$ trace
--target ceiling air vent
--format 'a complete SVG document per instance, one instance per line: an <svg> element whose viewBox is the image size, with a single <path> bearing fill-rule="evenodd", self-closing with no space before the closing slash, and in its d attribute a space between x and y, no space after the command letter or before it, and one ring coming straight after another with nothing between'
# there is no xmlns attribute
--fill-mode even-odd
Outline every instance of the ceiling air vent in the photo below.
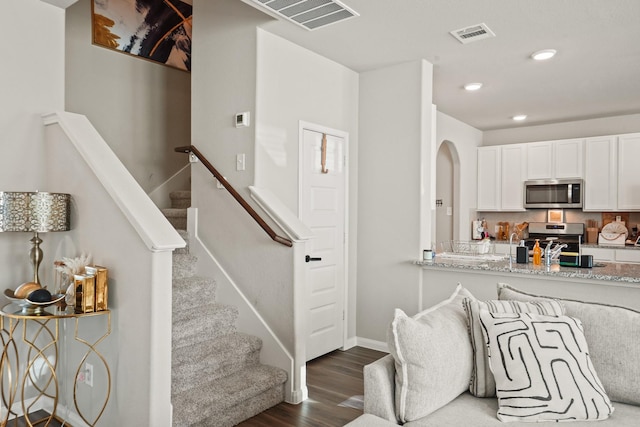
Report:
<svg viewBox="0 0 640 427"><path fill-rule="evenodd" d="M336 0L249 0L251 2L259 5L273 15L284 19L294 23L308 30L313 30L340 21L354 17L359 16L356 12Z"/></svg>
<svg viewBox="0 0 640 427"><path fill-rule="evenodd" d="M495 37L495 35L492 30L489 29L486 24L483 23L456 30L450 32L454 37L462 43L465 44L483 39Z"/></svg>

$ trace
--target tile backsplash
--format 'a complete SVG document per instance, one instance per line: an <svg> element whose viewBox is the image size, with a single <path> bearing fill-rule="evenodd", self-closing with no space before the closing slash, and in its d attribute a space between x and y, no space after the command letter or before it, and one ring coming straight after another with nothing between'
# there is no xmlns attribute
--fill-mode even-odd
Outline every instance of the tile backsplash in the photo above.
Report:
<svg viewBox="0 0 640 427"><path fill-rule="evenodd" d="M486 219L491 237L495 236L495 229L499 222L509 222L511 231L514 225L525 222L547 222L547 210L539 209L533 209L522 212L479 212L476 219ZM585 223L589 220L593 220L598 223L599 229L603 226L602 213L598 212L584 212L579 210L569 209L564 209L564 222L573 223ZM629 215L629 223L626 224L630 235L632 234L632 227L640 227L640 212L631 212Z"/></svg>

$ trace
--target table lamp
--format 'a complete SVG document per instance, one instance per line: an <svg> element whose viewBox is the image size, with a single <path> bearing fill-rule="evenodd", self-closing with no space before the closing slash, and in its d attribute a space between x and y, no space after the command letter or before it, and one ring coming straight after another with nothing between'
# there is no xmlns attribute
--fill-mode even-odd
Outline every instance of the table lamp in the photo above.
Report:
<svg viewBox="0 0 640 427"><path fill-rule="evenodd" d="M30 256L34 272L33 282L40 284L38 273L39 267L43 257L43 253L39 246L42 241L38 234L42 232L65 231L70 230L70 194L41 192L0 192L0 232L33 232L35 236L30 240L33 245L30 252Z"/></svg>

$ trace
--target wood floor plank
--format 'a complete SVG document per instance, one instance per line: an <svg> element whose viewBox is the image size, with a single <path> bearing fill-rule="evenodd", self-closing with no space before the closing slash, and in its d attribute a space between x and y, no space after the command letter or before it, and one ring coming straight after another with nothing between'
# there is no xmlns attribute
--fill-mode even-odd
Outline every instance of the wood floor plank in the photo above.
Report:
<svg viewBox="0 0 640 427"><path fill-rule="evenodd" d="M362 367L386 355L386 353L360 347L355 347L346 351L337 350L308 362L306 367L307 377L306 381L309 392L309 399L297 405L282 403L240 424L239 427L335 427L342 426L363 414L361 409L337 406L353 396L362 396L364 391Z"/></svg>

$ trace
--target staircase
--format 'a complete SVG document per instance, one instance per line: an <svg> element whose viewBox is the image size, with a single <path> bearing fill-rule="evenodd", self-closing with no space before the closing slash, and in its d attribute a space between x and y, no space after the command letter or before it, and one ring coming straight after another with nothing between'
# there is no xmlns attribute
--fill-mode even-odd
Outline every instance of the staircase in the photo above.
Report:
<svg viewBox="0 0 640 427"><path fill-rule="evenodd" d="M177 427L220 427L233 426L283 401L286 373L280 369L260 364L259 357L262 343L259 338L241 333L236 330L237 308L216 303L216 282L209 278L196 276L196 257L189 253L188 235L186 231L186 213L190 203L190 191L171 192L172 209L163 209L164 214L179 232L187 244L187 248L176 250L173 255L172 399L173 409L173 425Z"/></svg>

